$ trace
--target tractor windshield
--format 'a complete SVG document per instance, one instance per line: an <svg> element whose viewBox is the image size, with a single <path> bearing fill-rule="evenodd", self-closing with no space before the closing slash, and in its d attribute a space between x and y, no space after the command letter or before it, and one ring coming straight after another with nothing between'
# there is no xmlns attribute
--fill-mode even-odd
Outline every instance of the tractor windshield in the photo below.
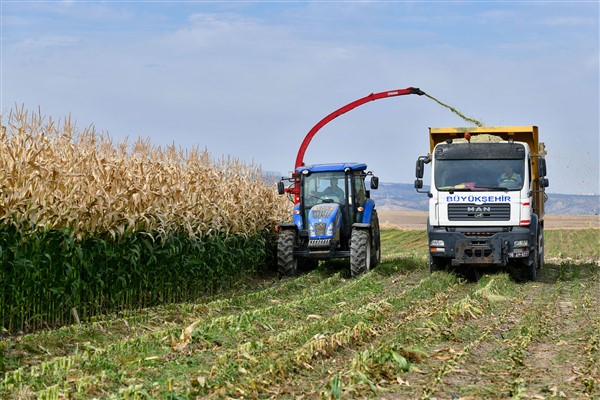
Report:
<svg viewBox="0 0 600 400"><path fill-rule="evenodd" d="M500 190L520 190L523 186L525 167L524 159L479 159L475 160L437 159L435 167L435 175L434 179L436 188L441 191L458 191L485 190L489 191Z"/></svg>
<svg viewBox="0 0 600 400"><path fill-rule="evenodd" d="M304 205L308 208L321 203L333 202L343 204L345 203L347 197L345 191L345 175L343 171L335 172L319 172L303 176L303 193Z"/></svg>

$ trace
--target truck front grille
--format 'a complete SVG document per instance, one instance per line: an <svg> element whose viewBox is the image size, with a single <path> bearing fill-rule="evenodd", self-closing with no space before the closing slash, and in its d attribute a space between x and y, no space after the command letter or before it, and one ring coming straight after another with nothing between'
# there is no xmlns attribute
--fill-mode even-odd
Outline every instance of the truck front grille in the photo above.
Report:
<svg viewBox="0 0 600 400"><path fill-rule="evenodd" d="M510 220L510 204L506 203L498 204L492 204L480 205L465 203L459 204L448 204L448 219L451 221L506 221Z"/></svg>

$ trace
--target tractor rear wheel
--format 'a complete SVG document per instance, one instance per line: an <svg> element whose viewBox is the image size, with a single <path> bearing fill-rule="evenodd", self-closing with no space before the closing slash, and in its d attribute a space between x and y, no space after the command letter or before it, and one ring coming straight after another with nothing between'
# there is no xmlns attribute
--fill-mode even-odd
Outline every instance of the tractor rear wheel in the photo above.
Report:
<svg viewBox="0 0 600 400"><path fill-rule="evenodd" d="M364 229L353 229L350 241L350 258L351 276L356 277L370 270L371 268L371 243L369 231Z"/></svg>
<svg viewBox="0 0 600 400"><path fill-rule="evenodd" d="M377 267L379 265L381 258L381 252L380 235L379 222L377 213L374 209L371 219L372 244L371 257L371 263L370 267L373 268Z"/></svg>
<svg viewBox="0 0 600 400"><path fill-rule="evenodd" d="M282 276L292 276L296 275L298 268L298 261L294 256L293 252L296 239L296 232L292 230L285 230L279 233L277 248L278 273Z"/></svg>

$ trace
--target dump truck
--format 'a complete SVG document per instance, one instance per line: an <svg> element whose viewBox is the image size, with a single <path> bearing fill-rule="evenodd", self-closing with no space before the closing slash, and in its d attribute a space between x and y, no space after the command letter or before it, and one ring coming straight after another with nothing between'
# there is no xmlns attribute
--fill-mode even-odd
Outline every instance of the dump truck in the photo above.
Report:
<svg viewBox="0 0 600 400"><path fill-rule="evenodd" d="M539 142L538 126L504 126L498 127L455 128L429 128L430 153L417 159L415 187L418 192L426 193L430 199L427 226L430 272L441 270L460 270L478 276L487 269L493 267L505 267L516 279L535 280L539 269L544 266L544 207L547 197L545 191L549 184L547 177L544 143ZM423 190L423 180L425 164L431 164L431 184L429 190Z"/></svg>

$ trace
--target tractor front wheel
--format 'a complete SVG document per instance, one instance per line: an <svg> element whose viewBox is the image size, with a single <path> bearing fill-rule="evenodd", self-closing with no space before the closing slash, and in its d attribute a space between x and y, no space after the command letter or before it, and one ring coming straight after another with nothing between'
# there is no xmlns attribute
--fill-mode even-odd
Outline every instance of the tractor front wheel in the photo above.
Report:
<svg viewBox="0 0 600 400"><path fill-rule="evenodd" d="M284 230L279 234L277 248L278 271L281 276L292 276L296 275L298 268L298 261L294 256L293 252L296 239L296 232L292 230Z"/></svg>
<svg viewBox="0 0 600 400"><path fill-rule="evenodd" d="M351 234L350 247L350 258L351 276L356 277L370 270L371 268L371 243L369 231L364 229L354 229Z"/></svg>

